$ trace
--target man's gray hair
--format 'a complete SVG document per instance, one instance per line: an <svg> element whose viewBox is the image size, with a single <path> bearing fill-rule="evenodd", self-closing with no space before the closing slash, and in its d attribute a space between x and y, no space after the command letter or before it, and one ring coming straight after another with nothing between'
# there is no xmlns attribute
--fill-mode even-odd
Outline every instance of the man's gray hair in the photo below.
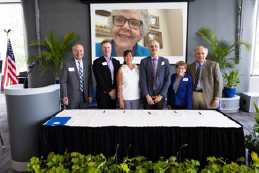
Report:
<svg viewBox="0 0 259 173"><path fill-rule="evenodd" d="M197 48L204 48L204 49L207 57L208 53L208 48L207 48L203 46L199 46L195 47L195 48L193 52L194 57L195 56L195 52Z"/></svg>
<svg viewBox="0 0 259 173"><path fill-rule="evenodd" d="M142 32L142 38L150 31L151 25L151 18L147 9L121 9L119 10L112 10L111 14L108 20L108 27L112 29L114 27L113 20L113 16L115 16L119 14L120 12L125 11L139 11L140 13L140 19L143 23L142 28L141 34Z"/></svg>
<svg viewBox="0 0 259 173"><path fill-rule="evenodd" d="M81 44L79 43L75 43L77 44L74 44L72 48L72 52L74 52L75 48L77 45L81 45L83 48L84 50L84 46Z"/></svg>

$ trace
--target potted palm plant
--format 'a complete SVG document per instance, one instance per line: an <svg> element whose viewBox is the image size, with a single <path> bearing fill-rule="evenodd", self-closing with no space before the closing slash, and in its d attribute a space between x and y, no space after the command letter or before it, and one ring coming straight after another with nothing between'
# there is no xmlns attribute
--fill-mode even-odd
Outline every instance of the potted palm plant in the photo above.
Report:
<svg viewBox="0 0 259 173"><path fill-rule="evenodd" d="M236 90L236 89L238 85L241 81L240 78L242 75L237 76L239 75L238 74L239 70L235 70L237 71L231 71L229 74L227 70L227 73L224 73L223 77L225 80L225 86L223 92L225 97L230 97L230 98L235 96Z"/></svg>
<svg viewBox="0 0 259 173"><path fill-rule="evenodd" d="M42 74L47 71L51 71L54 74L56 82L58 79L59 81L60 69L65 59L65 54L69 51L71 51L72 47L79 38L79 36L74 32L68 32L64 35L63 39L59 39L59 38L55 32L51 31L49 31L44 38L44 40L36 41L35 41L29 45L32 46L36 46L40 45L43 49L43 50L33 55L29 56L28 60L28 64L30 64L34 62L39 62L41 74Z"/></svg>
<svg viewBox="0 0 259 173"><path fill-rule="evenodd" d="M209 52L208 53L207 59L217 62L218 62L221 69L225 68L226 69L228 68L233 69L235 64L239 61L240 57L234 56L230 56L233 54L230 54L239 50L235 47L238 45L244 45L247 50L250 51L251 49L251 44L248 43L243 41L236 41L235 43L231 44L227 41L225 40L218 40L215 34L210 28L206 27L201 27L197 32L199 36L200 36L205 40L208 45Z"/></svg>

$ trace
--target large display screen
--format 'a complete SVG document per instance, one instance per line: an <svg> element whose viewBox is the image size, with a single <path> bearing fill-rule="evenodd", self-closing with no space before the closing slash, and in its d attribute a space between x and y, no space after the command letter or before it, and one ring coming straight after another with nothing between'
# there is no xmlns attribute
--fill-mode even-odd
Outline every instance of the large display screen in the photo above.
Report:
<svg viewBox="0 0 259 173"><path fill-rule="evenodd" d="M185 61L186 57L187 19L188 2L172 2L168 3L124 3L90 4L91 19L92 61L103 55L102 54L102 49L101 42L104 40L109 40L112 44L112 57L113 57L123 62L123 52L128 49L132 50L134 54L134 59L133 63L139 64L141 59L150 55L148 48L150 41L157 40L160 45L160 50L159 55L169 59L170 64L174 64L179 61Z"/></svg>

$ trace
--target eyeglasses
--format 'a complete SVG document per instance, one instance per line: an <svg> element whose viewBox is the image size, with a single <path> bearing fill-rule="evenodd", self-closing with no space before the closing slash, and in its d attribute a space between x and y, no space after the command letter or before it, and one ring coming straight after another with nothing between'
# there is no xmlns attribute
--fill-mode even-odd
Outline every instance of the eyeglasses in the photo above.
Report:
<svg viewBox="0 0 259 173"><path fill-rule="evenodd" d="M121 16L113 16L113 24L117 26L121 26L120 27L124 25L126 22L127 20L128 22L128 24L131 29L139 29L143 23L142 21L134 19L126 19L125 17Z"/></svg>
<svg viewBox="0 0 259 173"><path fill-rule="evenodd" d="M185 70L187 68L183 68L177 67L177 69L181 70Z"/></svg>

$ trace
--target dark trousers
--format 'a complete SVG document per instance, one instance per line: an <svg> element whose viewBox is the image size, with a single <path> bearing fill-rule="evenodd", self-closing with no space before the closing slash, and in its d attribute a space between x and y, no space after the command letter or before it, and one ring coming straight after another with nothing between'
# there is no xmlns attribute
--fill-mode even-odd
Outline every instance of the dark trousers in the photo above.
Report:
<svg viewBox="0 0 259 173"><path fill-rule="evenodd" d="M117 96L115 100L112 100L108 93L104 93L104 92L99 90L99 92L97 89L97 108L100 109L116 109L117 98Z"/></svg>
<svg viewBox="0 0 259 173"><path fill-rule="evenodd" d="M186 107L185 106L171 105L170 105L172 109L186 109Z"/></svg>
<svg viewBox="0 0 259 173"><path fill-rule="evenodd" d="M161 102L156 103L153 105L149 105L147 102L147 101L146 97L142 97L143 108L146 109L163 109L165 100L165 98L163 98L159 101Z"/></svg>

